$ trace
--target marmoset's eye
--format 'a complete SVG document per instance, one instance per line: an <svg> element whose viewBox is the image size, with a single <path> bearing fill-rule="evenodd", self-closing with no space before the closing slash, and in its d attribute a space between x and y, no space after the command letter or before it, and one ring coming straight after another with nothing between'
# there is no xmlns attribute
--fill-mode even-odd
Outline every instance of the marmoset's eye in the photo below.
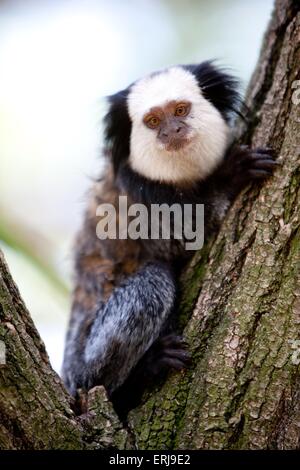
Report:
<svg viewBox="0 0 300 470"><path fill-rule="evenodd" d="M160 121L161 120L157 117L153 115L149 115L145 120L146 125L151 128L155 128L159 125Z"/></svg>
<svg viewBox="0 0 300 470"><path fill-rule="evenodd" d="M187 115L189 110L189 109L188 105L182 103L177 106L175 110L175 116L179 116L182 117Z"/></svg>

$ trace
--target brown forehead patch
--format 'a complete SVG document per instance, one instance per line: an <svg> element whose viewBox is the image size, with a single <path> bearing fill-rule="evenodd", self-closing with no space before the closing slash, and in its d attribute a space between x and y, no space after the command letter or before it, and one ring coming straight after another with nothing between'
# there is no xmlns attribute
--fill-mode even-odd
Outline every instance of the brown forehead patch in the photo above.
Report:
<svg viewBox="0 0 300 470"><path fill-rule="evenodd" d="M166 115L171 114L173 115L177 106L180 104L184 104L185 105L190 106L190 102L189 102L185 100L173 100L168 102L163 106L155 106L153 107L145 114L144 119L152 115L153 115L157 116L161 121L165 116Z"/></svg>
<svg viewBox="0 0 300 470"><path fill-rule="evenodd" d="M173 101L169 101L163 108L165 113L168 114L174 114L177 105L181 103L186 103L183 101L179 101L171 100Z"/></svg>

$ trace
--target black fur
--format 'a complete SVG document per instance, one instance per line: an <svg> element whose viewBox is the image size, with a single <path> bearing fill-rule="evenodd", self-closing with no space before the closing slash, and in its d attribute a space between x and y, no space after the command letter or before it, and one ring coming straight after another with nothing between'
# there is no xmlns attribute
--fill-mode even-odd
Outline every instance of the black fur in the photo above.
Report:
<svg viewBox="0 0 300 470"><path fill-rule="evenodd" d="M221 68L216 66L213 61L206 61L196 65L185 65L184 68L193 74L196 78L205 98L211 102L220 112L225 120L229 122L234 115L237 114L242 115L241 109L243 108L241 96L239 92L240 82L234 77Z"/></svg>
<svg viewBox="0 0 300 470"><path fill-rule="evenodd" d="M130 137L132 124L128 113L127 104L127 100L130 89L129 87L109 97L108 96L109 110L104 120L105 126L105 137L107 149L111 156L115 173L117 173L120 163L128 158L130 149Z"/></svg>

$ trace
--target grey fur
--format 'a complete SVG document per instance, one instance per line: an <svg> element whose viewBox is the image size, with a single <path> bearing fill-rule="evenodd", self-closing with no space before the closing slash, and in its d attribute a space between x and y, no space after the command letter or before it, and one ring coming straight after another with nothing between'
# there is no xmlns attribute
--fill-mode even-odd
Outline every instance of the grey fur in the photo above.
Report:
<svg viewBox="0 0 300 470"><path fill-rule="evenodd" d="M135 274L129 277L120 287L116 288L107 302L98 312L86 344L84 358L89 376L97 375L110 393L122 384L133 368L158 336L171 311L175 294L175 285L169 270L162 265L158 265L154 263L148 263ZM116 364L116 369L112 368L110 364ZM147 320L145 323L145 314L147 314ZM86 377L87 382L91 381Z"/></svg>
<svg viewBox="0 0 300 470"><path fill-rule="evenodd" d="M94 321L82 352L78 353L77 344L85 312L76 312L76 318L82 320L77 322L69 329L64 365L64 376L66 384L72 394L76 394L76 389L80 387L89 389L96 383L102 383L110 394L117 388L121 386L131 371L151 345L157 339L172 311L175 295L175 285L173 277L168 267L161 263L150 262L146 264L137 272L129 277L115 289L106 303L102 302L97 310ZM74 363L76 357L76 368L70 367L70 363Z"/></svg>

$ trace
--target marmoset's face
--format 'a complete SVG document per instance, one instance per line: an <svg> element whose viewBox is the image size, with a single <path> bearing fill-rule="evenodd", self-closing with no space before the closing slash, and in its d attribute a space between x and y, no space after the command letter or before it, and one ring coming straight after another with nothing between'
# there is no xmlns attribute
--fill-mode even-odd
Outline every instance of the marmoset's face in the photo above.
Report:
<svg viewBox="0 0 300 470"><path fill-rule="evenodd" d="M140 80L133 85L127 100L129 115L132 123L129 162L133 169L146 177L155 180L177 183L186 183L205 178L216 166L223 156L228 140L228 126L218 110L204 97L195 77L189 72L179 67L174 67L162 72L154 74Z"/></svg>
<svg viewBox="0 0 300 470"><path fill-rule="evenodd" d="M181 101L171 100L163 106L153 106L143 117L143 124L154 133L157 139L158 146L168 151L180 150L188 144L192 138L191 131L191 127L188 120L192 105L190 101L183 100Z"/></svg>

